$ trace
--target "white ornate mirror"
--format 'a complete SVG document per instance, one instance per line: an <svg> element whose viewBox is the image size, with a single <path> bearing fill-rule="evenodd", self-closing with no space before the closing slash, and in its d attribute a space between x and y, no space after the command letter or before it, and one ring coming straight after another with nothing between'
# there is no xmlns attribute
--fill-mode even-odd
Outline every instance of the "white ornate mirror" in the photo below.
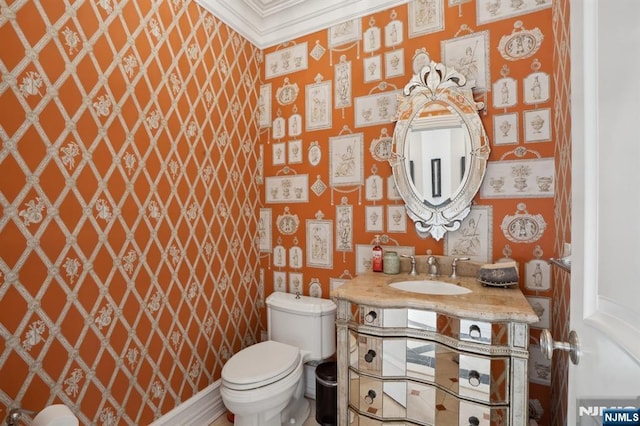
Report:
<svg viewBox="0 0 640 426"><path fill-rule="evenodd" d="M473 82L467 82L465 77L454 69L430 60L428 54L423 50L417 52L413 59L414 75L404 89L404 96L399 102L396 124L393 139L393 152L389 159L398 190L404 200L408 216L414 221L417 233L423 237L431 236L438 240L442 238L445 232L458 229L461 222L469 213L472 199L479 189L483 179L490 150L488 138L478 114L483 105L474 101L472 93Z"/></svg>

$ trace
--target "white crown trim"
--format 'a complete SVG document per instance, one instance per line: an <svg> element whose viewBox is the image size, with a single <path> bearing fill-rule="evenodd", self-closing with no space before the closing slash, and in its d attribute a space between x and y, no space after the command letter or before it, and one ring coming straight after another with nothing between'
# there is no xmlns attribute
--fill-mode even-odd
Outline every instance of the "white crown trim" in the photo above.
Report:
<svg viewBox="0 0 640 426"><path fill-rule="evenodd" d="M408 0L291 0L285 4L281 2L271 6L263 4L261 9L254 0L195 0L201 5L259 48L262 49L288 41L332 26L345 21L380 11L394 6L398 6L410 2Z"/></svg>

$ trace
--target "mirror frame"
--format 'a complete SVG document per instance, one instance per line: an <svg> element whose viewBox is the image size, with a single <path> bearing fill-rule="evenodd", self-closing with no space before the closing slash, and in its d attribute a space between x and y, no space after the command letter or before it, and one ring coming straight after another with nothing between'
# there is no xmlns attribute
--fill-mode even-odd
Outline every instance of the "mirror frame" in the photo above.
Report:
<svg viewBox="0 0 640 426"><path fill-rule="evenodd" d="M414 56L414 63L422 67L414 66L414 74L410 81L403 89L403 96L399 100L393 139L393 148L389 159L398 192L404 201L407 214L414 222L417 234L424 238L431 236L437 240L441 239L447 231L454 231L460 228L461 222L470 212L471 203L481 186L490 152L489 140L477 111L484 109L484 103L475 101L472 92L473 82L467 83L466 77L454 69L443 64L431 61L426 53L422 52ZM458 114L460 120L466 127L470 137L469 159L465 179L449 201L437 206L427 205L412 183L406 160L409 152L409 136L412 120L433 103L448 107L452 111Z"/></svg>

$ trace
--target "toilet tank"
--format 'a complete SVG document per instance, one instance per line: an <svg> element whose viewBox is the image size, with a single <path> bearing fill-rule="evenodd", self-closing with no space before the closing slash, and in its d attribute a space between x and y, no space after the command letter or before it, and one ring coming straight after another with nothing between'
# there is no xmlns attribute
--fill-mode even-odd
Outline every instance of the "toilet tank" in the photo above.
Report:
<svg viewBox="0 0 640 426"><path fill-rule="evenodd" d="M310 353L306 361L326 359L335 353L336 331L335 327L336 305L331 300L280 292L274 292L266 298L267 307L268 329L269 339L295 346Z"/></svg>

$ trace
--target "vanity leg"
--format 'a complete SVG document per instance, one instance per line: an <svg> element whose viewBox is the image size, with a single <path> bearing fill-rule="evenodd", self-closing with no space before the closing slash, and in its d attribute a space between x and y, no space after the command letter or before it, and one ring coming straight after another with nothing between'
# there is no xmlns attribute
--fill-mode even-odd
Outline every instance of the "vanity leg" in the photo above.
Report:
<svg viewBox="0 0 640 426"><path fill-rule="evenodd" d="M337 412L338 425L348 425L348 389L349 381L348 377L349 347L349 331L348 326L350 315L350 303L343 300L338 300L337 303L337 359L337 383L338 387L337 392Z"/></svg>

